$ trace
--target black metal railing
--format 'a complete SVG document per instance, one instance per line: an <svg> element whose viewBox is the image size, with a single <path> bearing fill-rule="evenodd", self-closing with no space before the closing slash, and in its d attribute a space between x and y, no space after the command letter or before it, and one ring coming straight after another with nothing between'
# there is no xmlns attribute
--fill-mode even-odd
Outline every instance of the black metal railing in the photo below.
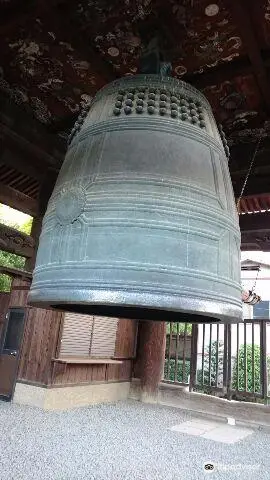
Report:
<svg viewBox="0 0 270 480"><path fill-rule="evenodd" d="M265 320L256 319L254 320L247 320L239 324L186 324L168 323L167 327L164 375L163 381L185 386L188 386L190 391L194 390L229 399L256 401L267 404L270 393L268 389L268 376L270 380L270 343L267 351L267 335L270 324Z"/></svg>

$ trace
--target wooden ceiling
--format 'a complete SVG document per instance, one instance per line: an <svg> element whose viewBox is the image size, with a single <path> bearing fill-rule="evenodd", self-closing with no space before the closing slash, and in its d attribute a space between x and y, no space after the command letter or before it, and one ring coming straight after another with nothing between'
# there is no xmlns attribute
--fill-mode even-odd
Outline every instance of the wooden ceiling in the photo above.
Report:
<svg viewBox="0 0 270 480"><path fill-rule="evenodd" d="M50 124L78 112L79 105L110 80L123 75L132 75L137 72L139 57L151 38L158 36L166 57L173 64L173 75L199 86L211 102L217 119L222 123L231 144L246 140L251 136L257 136L260 130L267 132L270 107L270 92L268 86L268 70L270 66L268 51L270 47L270 2L266 0L219 0L214 3L208 0L103 0L74 2L70 0L58 0L36 1L0 0L1 18L0 22L1 58L0 68L1 88L17 102L29 106L38 120L46 124Z"/></svg>
<svg viewBox="0 0 270 480"><path fill-rule="evenodd" d="M19 188L22 193L36 198L46 169L51 168L59 170L65 150L65 141L82 105L95 95L96 91L110 81L121 76L136 74L142 52L152 38L157 36L165 58L173 65L173 75L186 81L200 89L211 103L217 122L222 124L231 150L229 165L236 197L240 192L253 154L261 137L260 147L244 195L255 195L270 192L270 91L269 87L270 65L270 0L81 0L77 2L70 0L27 0L0 0L0 104L1 140L5 148L0 156L0 174L11 179L10 188ZM20 171L15 156L28 158L24 162L28 170L23 172L33 183L22 177L19 181L12 177L11 170Z"/></svg>

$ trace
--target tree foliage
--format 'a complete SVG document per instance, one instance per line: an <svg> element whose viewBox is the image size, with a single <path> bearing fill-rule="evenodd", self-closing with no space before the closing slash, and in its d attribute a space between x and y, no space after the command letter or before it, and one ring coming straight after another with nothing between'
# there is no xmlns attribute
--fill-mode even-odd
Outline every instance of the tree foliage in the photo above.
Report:
<svg viewBox="0 0 270 480"><path fill-rule="evenodd" d="M164 370L164 379L167 380L174 382L174 381L182 383L188 383L188 381L190 373L190 359L185 360L185 368L183 368L184 366L183 361L182 359L178 359L176 365L176 360L174 359L170 359L170 362L166 357L165 361Z"/></svg>
<svg viewBox="0 0 270 480"><path fill-rule="evenodd" d="M25 258L17 255L0 250L0 266L2 266L22 269L25 264ZM32 223L32 218L30 217L27 221L20 225L10 220L3 219L3 207L4 206L0 205L0 223L3 223L24 233L29 234L31 233ZM0 274L0 291L10 291L11 281L10 277L4 274Z"/></svg>
<svg viewBox="0 0 270 480"><path fill-rule="evenodd" d="M259 345L254 344L254 356L252 349L252 344L246 344L246 349L244 344L242 344L239 349L238 362L238 370L237 367L237 360L235 360L233 369L232 382L232 386L233 390L255 392L260 393L261 389L260 366L260 354L261 350ZM253 367L254 369L254 390L253 387ZM238 371L238 380L237 377L237 369ZM254 364L254 367L251 366Z"/></svg>
<svg viewBox="0 0 270 480"><path fill-rule="evenodd" d="M218 387L222 386L223 374L223 367L224 347L224 343L221 341L217 342L216 340L206 348L205 355L203 361L203 368L197 370L197 382L200 386L213 387L218 386Z"/></svg>
<svg viewBox="0 0 270 480"><path fill-rule="evenodd" d="M192 324L190 323L179 323L173 322L172 325L172 334L176 334L178 333L182 335L186 332L186 335L190 336L192 332ZM166 331L167 335L169 335L171 331L170 322L167 322ZM178 324L178 328L177 326Z"/></svg>

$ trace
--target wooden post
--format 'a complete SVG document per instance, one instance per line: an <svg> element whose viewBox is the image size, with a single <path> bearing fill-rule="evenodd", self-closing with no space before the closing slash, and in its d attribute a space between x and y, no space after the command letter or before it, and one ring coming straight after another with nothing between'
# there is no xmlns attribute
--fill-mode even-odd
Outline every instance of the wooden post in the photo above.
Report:
<svg viewBox="0 0 270 480"><path fill-rule="evenodd" d="M35 265L40 233L41 233L42 223L43 217L45 213L49 199L53 190L57 178L57 174L53 169L48 169L41 185L39 194L38 209L38 214L33 218L33 222L32 226L31 235L35 242L35 250L31 258L26 261L25 268L29 271L33 271Z"/></svg>
<svg viewBox="0 0 270 480"><path fill-rule="evenodd" d="M31 257L26 260L25 267L26 270L32 272L34 268L36 259L38 245L40 232L41 232L42 218L40 217L34 217L33 220L31 232L31 236L34 240L35 244L35 248Z"/></svg>
<svg viewBox="0 0 270 480"><path fill-rule="evenodd" d="M146 402L152 402L157 400L158 388L160 382L163 376L163 372L165 359L166 335L166 322L145 321L140 322L139 355L138 359L140 367L139 366L141 382L141 401Z"/></svg>

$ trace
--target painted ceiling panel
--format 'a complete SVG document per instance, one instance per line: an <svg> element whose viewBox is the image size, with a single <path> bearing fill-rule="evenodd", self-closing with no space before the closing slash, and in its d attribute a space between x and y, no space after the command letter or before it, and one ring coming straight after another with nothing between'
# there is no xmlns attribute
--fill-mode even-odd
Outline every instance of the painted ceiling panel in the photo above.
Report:
<svg viewBox="0 0 270 480"><path fill-rule="evenodd" d="M37 119L48 126L78 113L81 104L89 101L98 89L114 78L124 75L134 75L138 70L139 58L151 39L157 36L165 58L172 62L174 76L182 80L202 77L221 68L232 68L240 61L246 62L250 72L231 74L229 80L224 73L222 78L209 83L203 91L210 101L218 122L222 123L230 144L269 135L269 125L262 96L248 57L248 50L225 0L184 0L180 2L176 0L82 0L75 2L68 0L56 0L20 2L16 0L0 0L0 89L17 102L30 108ZM251 10L259 47L267 58L267 50L270 46L270 0L258 0L254 2L248 0Z"/></svg>

